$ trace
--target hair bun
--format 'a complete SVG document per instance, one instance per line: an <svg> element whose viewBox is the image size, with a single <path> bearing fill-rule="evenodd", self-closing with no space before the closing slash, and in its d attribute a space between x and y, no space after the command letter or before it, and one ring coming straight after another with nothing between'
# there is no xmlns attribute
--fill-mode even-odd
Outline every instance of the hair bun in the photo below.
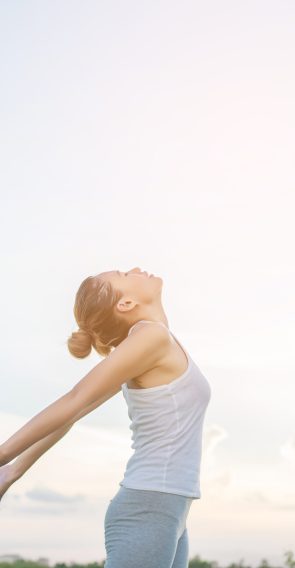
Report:
<svg viewBox="0 0 295 568"><path fill-rule="evenodd" d="M68 339L67 343L70 353L74 356L78 358L85 358L91 353L93 337L90 331L80 327L77 331L72 332L72 335Z"/></svg>

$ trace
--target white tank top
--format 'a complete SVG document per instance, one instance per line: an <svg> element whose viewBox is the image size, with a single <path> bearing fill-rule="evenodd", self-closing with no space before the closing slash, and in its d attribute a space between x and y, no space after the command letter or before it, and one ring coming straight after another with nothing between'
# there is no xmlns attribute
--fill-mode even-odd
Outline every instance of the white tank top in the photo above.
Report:
<svg viewBox="0 0 295 568"><path fill-rule="evenodd" d="M128 407L128 415L131 421L132 441L131 447L135 450L127 462L124 477L118 484L129 488L159 491L191 497L195 499L201 498L200 483L200 469L202 449L202 434L205 412L211 396L211 389L209 383L188 353L172 333L173 337L187 355L188 365L186 371L181 375L168 384L146 388L132 389L127 387L127 383L122 384L122 392ZM148 320L140 320L140 322L155 323ZM130 328L128 335L131 331L139 321Z"/></svg>

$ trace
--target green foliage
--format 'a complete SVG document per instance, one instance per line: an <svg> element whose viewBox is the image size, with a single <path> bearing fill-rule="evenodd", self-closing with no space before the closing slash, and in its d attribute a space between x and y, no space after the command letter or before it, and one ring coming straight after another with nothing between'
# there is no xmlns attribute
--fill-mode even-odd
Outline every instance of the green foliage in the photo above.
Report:
<svg viewBox="0 0 295 568"><path fill-rule="evenodd" d="M283 554L286 556L285 565L290 568L295 568L295 561L293 552L289 550L290 551L287 551Z"/></svg>
<svg viewBox="0 0 295 568"><path fill-rule="evenodd" d="M44 564L40 563L37 561L21 559L18 559L13 562L0 562L0 568L44 568ZM295 568L295 562L294 553L290 550L284 552L285 560L280 567L272 566L265 557L262 558L259 564L256 568ZM49 565L49 568L104 568L105 560L99 563L95 562L86 564L72 563L68 564L63 562ZM198 554L190 559L189 568L221 568L217 561L209 561L203 560ZM222 568L255 568L244 564L244 560L240 559L238 562L232 563Z"/></svg>
<svg viewBox="0 0 295 568"><path fill-rule="evenodd" d="M199 555L195 555L195 556L191 558L189 564L189 568L219 568L218 563L214 561L206 561L201 559Z"/></svg>

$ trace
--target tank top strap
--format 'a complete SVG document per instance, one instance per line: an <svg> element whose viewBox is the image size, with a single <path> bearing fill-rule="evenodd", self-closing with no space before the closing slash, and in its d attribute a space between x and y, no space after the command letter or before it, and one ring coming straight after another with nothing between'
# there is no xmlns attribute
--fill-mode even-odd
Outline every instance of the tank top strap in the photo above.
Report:
<svg viewBox="0 0 295 568"><path fill-rule="evenodd" d="M142 322L149 323L158 323L162 325L167 329L169 333L182 350L185 355L187 359L188 366L187 369L189 369L192 363L192 361L191 357L189 353L182 344L171 331L164 323L160 321L146 320L138 320L129 330L128 335L129 335L132 329L138 324Z"/></svg>
<svg viewBox="0 0 295 568"><path fill-rule="evenodd" d="M137 321L135 324L134 323L131 327L128 332L128 336L129 335L132 329L138 324L143 322L148 323L159 323L168 329L168 331L170 331L164 323L159 321L147 320L141 320Z"/></svg>

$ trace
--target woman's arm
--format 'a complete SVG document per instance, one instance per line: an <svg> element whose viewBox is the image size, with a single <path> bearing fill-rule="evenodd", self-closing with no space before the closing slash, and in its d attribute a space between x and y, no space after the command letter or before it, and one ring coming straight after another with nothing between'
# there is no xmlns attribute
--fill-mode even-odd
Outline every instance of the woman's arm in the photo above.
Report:
<svg viewBox="0 0 295 568"><path fill-rule="evenodd" d="M55 444L70 430L74 423L93 410L98 406L97 401L93 403L84 409L78 414L74 418L71 422L55 431L39 441L35 443L20 454L14 462L4 465L0 470L0 501L4 494L13 483L23 476L26 471L49 449Z"/></svg>
<svg viewBox="0 0 295 568"><path fill-rule="evenodd" d="M9 475L11 480L15 481L21 477L43 454L60 440L72 427L74 423L93 410L98 406L97 400L95 402L89 405L74 417L72 421L53 432L32 445L20 454L15 461L10 464ZM1 486L0 488L0 497L1 495Z"/></svg>
<svg viewBox="0 0 295 568"><path fill-rule="evenodd" d="M25 474L24 473L38 460L38 458L42 455L67 433L72 426L72 423L57 430L34 444L21 453L14 462L7 463L0 468L0 500L12 484Z"/></svg>
<svg viewBox="0 0 295 568"><path fill-rule="evenodd" d="M44 453L69 431L75 422L99 406L120 390L121 387L105 396L98 399L80 410L78 401L73 399L73 391L68 392L31 419L21 428L0 446L0 466L7 464L17 456L17 460L11 464L11 472L22 475ZM38 429L38 423L43 422ZM8 448L7 454L5 449Z"/></svg>
<svg viewBox="0 0 295 568"><path fill-rule="evenodd" d="M111 354L98 364L84 377L77 383L73 389L48 406L35 416L0 446L0 466L8 463L32 445L53 432L75 420L77 415L84 409L86 413L90 412L91 404L100 405L120 390L123 383L130 377L137 376L157 365L170 344L170 336L167 330L161 325L145 326L122 341ZM86 406L90 409L86 411Z"/></svg>

